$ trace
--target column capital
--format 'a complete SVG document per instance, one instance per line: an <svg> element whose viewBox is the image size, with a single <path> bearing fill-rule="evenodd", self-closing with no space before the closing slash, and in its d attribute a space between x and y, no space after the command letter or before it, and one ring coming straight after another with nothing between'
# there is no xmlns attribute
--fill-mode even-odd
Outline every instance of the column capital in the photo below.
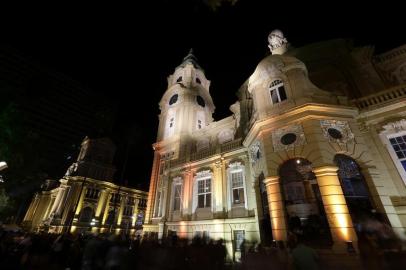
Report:
<svg viewBox="0 0 406 270"><path fill-rule="evenodd" d="M313 169L314 174L315 172L316 177L323 176L337 176L337 172L339 169L337 166L333 165L328 165L324 166L321 166Z"/></svg>
<svg viewBox="0 0 406 270"><path fill-rule="evenodd" d="M270 176L264 179L264 184L267 186L273 184L278 184L279 182L279 176Z"/></svg>

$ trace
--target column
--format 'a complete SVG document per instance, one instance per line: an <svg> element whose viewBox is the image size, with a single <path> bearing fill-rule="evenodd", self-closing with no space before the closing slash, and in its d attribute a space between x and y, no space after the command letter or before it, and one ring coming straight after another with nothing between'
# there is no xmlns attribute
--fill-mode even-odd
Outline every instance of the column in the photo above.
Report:
<svg viewBox="0 0 406 270"><path fill-rule="evenodd" d="M223 208L226 204L226 203L223 199L223 177L222 170L223 162L218 160L215 164L214 169L214 177L213 181L214 191L215 192L214 197L214 202L215 204L213 208L215 213L221 213L223 212Z"/></svg>
<svg viewBox="0 0 406 270"><path fill-rule="evenodd" d="M352 242L355 248L357 239L347 205L337 173L339 167L333 166L323 166L314 169L313 172L315 173L319 187L325 211L334 243L333 250L340 253L346 252L347 243Z"/></svg>
<svg viewBox="0 0 406 270"><path fill-rule="evenodd" d="M151 176L147 203L147 207L145 215L145 221L146 225L151 223L151 219L153 215L154 206L156 191L156 187L158 179L160 163L160 156L159 151L155 150Z"/></svg>
<svg viewBox="0 0 406 270"><path fill-rule="evenodd" d="M270 215L272 229L272 233L274 240L279 241L287 241L287 226L286 222L284 204L282 194L278 176L273 176L271 177L267 177L264 181L266 188L268 200Z"/></svg>
<svg viewBox="0 0 406 270"><path fill-rule="evenodd" d="M105 205L108 197L108 191L106 190L101 190L101 193L98 202L95 214L95 218L99 219L99 217L103 211Z"/></svg>
<svg viewBox="0 0 406 270"><path fill-rule="evenodd" d="M62 201L62 200L64 189L63 187L59 187L58 190L58 194L57 192L56 198L53 204L50 212L51 214L56 212Z"/></svg>
<svg viewBox="0 0 406 270"><path fill-rule="evenodd" d="M120 226L121 224L122 217L123 215L123 211L126 204L127 196L128 195L123 194L119 194L121 195L120 198L121 198L120 205L118 210L117 225Z"/></svg>
<svg viewBox="0 0 406 270"><path fill-rule="evenodd" d="M183 178L183 199L182 197L183 208L182 215L184 216L191 215L192 213L192 199L193 178L193 174L190 168L188 168L184 171ZM186 219L186 217L182 217L182 219Z"/></svg>
<svg viewBox="0 0 406 270"><path fill-rule="evenodd" d="M62 193L61 198L59 202L59 204L56 210L56 217L57 215L60 219L60 217L63 207L65 207L65 204L68 191L68 187L67 186L63 186L65 187L62 187Z"/></svg>
<svg viewBox="0 0 406 270"><path fill-rule="evenodd" d="M84 197L85 199L86 190L87 192L87 188L85 185L82 190L81 195L80 193L80 188L79 191L78 197L80 195L80 196L78 204L75 212L75 216L79 215L80 212L82 208Z"/></svg>

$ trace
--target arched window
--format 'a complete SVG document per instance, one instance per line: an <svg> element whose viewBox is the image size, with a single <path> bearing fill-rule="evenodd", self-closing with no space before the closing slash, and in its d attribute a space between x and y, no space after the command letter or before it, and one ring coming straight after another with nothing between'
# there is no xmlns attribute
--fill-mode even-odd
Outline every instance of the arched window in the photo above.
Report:
<svg viewBox="0 0 406 270"><path fill-rule="evenodd" d="M269 89L270 93L270 97L273 105L274 104L279 103L287 99L286 92L284 86L283 81L279 80L276 80L272 82Z"/></svg>

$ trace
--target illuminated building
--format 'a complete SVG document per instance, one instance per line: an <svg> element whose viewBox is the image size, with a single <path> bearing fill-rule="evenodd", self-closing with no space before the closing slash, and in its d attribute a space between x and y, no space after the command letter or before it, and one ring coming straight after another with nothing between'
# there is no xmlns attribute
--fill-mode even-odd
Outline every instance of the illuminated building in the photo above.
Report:
<svg viewBox="0 0 406 270"><path fill-rule="evenodd" d="M117 185L111 182L115 169L112 165L115 152L115 145L108 138L90 139L86 137L82 143L81 150L76 162L71 165L62 179L58 182L54 180L47 180L40 192L35 195L24 217L23 226L34 231L43 230L58 233L69 231L74 232L90 231L95 232L124 232L134 234L141 229L146 207L147 192Z"/></svg>
<svg viewBox="0 0 406 270"><path fill-rule="evenodd" d="M268 35L271 54L260 61L255 70L237 92L238 101L231 106L232 115L219 121L213 121L212 115L215 109L209 90L210 83L191 51L168 79L168 87L161 100L157 141L153 146L154 156L144 231L144 236L161 238L175 234L179 237L191 239L196 236L225 240L230 257L243 241L250 243L256 242L287 241L288 231L301 231L336 252L346 252L349 242L356 248L357 238L354 224L361 222L364 216L375 212L380 213L398 234L403 237L406 224L406 98L406 46L401 47L380 55L374 55L371 47L353 48L344 40L334 40L312 44L299 48L291 48L282 33L277 30Z"/></svg>

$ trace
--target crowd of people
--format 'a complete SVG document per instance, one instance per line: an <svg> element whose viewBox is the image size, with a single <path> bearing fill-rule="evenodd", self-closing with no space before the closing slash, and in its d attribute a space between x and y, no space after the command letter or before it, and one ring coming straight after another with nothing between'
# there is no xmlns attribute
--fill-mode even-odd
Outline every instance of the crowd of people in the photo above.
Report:
<svg viewBox="0 0 406 270"><path fill-rule="evenodd" d="M272 269L279 270L308 269L327 269L324 259L312 246L309 238L289 232L288 242L278 241L269 246L263 246L259 244L243 242L240 247L233 247L237 251L233 254L228 254L223 240L216 240L194 238L190 244L188 240L178 238L175 234L163 240L135 237L129 237L125 235L103 234L60 234L13 232L0 229L0 269L25 269L34 270L38 269L63 270L72 269L91 270L136 269L198 269L212 270L223 269ZM371 219L355 224L358 236L358 246L347 250L354 255L357 247L364 268L369 270L380 269L402 269L406 262L406 254L404 244L396 235L389 225L376 219Z"/></svg>

